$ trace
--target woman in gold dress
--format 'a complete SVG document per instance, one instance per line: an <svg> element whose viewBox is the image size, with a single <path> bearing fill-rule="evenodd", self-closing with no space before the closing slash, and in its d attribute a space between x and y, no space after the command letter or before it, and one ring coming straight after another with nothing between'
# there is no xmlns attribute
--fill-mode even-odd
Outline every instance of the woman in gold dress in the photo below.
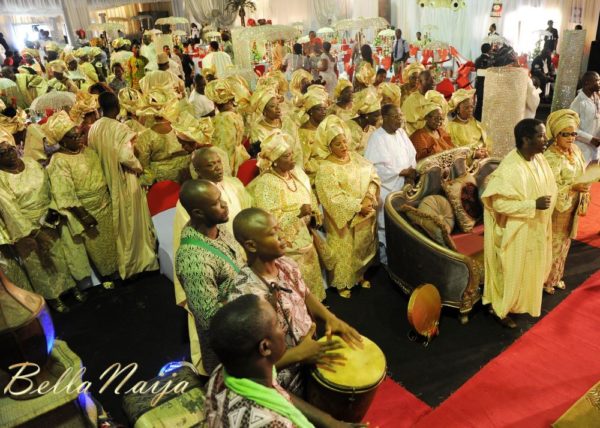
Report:
<svg viewBox="0 0 600 428"><path fill-rule="evenodd" d="M150 186L155 182L168 180L180 182L188 170L190 162L190 156L181 146L171 125L177 118L180 104L173 100L167 92L161 89L154 89L148 94L145 107L140 110L140 116L151 116L154 120L152 126L139 133L135 145L136 155L144 171L140 178L141 185Z"/></svg>
<svg viewBox="0 0 600 428"><path fill-rule="evenodd" d="M343 78L338 80L334 93L335 104L332 105L328 111L328 115L332 114L336 115L345 121L349 121L353 116L353 84L348 80Z"/></svg>
<svg viewBox="0 0 600 428"><path fill-rule="evenodd" d="M381 105L393 104L400 108L402 95L400 86L396 83L384 82L377 87L377 91L380 98Z"/></svg>
<svg viewBox="0 0 600 428"><path fill-rule="evenodd" d="M289 135L282 133L277 133L268 137L263 144L261 152L258 157L258 164L261 174L250 184L249 188L254 200L254 205L271 213L276 217L283 237L289 244L286 254L297 262L302 273L303 279L315 297L320 301L325 298L325 293L319 260L314 244L310 228L320 224L320 214L317 200L312 190L308 176L296 164L293 158L291 145L292 139Z"/></svg>
<svg viewBox="0 0 600 428"><path fill-rule="evenodd" d="M316 130L318 126L325 118L328 99L328 95L322 86L312 85L302 99L302 112L304 112L300 121L302 124L298 131L298 136L303 152L303 156L304 164L301 166L310 178L312 182L317 171L317 162L313 157L313 149Z"/></svg>
<svg viewBox="0 0 600 428"><path fill-rule="evenodd" d="M335 116L329 116L318 126L316 140L319 147L318 153L325 157L321 162L315 181L317 195L324 209L324 222L331 261L326 261L325 265L331 265L329 283L339 291L341 297L350 297L352 287L359 283L366 288L370 287L369 281L364 280L364 273L376 254L378 246L376 208L380 190L380 180L372 164L361 156L348 149L349 131L344 122Z"/></svg>
<svg viewBox="0 0 600 428"><path fill-rule="evenodd" d="M87 254L101 277L108 279L113 277L117 270L117 252L112 219L112 204L98 156L94 151L81 144L81 132L65 113L61 112L52 116L49 121L50 135L54 143L58 143L60 149L54 153L47 167L53 200L59 212L67 218L67 230L75 244L83 243ZM74 257L75 253L71 251L69 259ZM87 260L81 263L86 269Z"/></svg>
<svg viewBox="0 0 600 428"><path fill-rule="evenodd" d="M350 149L363 156L369 139L371 135L376 129L381 119L381 106L376 90L370 88L354 94L354 105L355 117L345 123L350 130L351 140L348 142Z"/></svg>
<svg viewBox="0 0 600 428"><path fill-rule="evenodd" d="M66 262L67 256L63 243L59 236L60 217L56 211L50 209L51 203L50 183L45 169L37 162L28 158L19 159L15 144L4 138L0 142L0 245L8 245L12 247L22 263L34 291L44 297L52 308L60 312L67 312L68 308L61 299L61 295L68 290L72 289L77 298L82 300L84 296L77 290L75 281Z"/></svg>
<svg viewBox="0 0 600 428"><path fill-rule="evenodd" d="M214 131L212 135L212 144L227 153L229 160L229 167L235 176L240 165L246 160L251 158L243 144L245 130L244 119L241 114L236 111L235 106L236 95L243 91L244 86L240 83L237 84L230 79L216 79L207 84L205 90L205 94L210 100L214 102L218 113L213 119Z"/></svg>
<svg viewBox="0 0 600 428"><path fill-rule="evenodd" d="M487 152L488 140L486 133L482 126L473 116L474 108L473 98L475 94L475 90L470 90L460 89L453 93L452 97L449 103L449 110L456 115L453 120L448 123L448 132L451 137L453 145L457 147L468 146L474 149L481 149L480 152Z"/></svg>
<svg viewBox="0 0 600 428"><path fill-rule="evenodd" d="M409 95L418 90L418 77L421 71L425 71L425 67L419 62L414 62L404 68L402 75L402 81L404 82L401 87L401 106Z"/></svg>
<svg viewBox="0 0 600 428"><path fill-rule="evenodd" d="M555 288L564 289L566 285L562 279L567 255L571 244L571 239L576 236L579 211L578 207L589 202L589 184L576 183L577 178L585 171L585 160L579 148L574 142L576 138L580 120L578 115L574 110L562 109L552 113L547 117L546 130L548 139L554 139L554 143L548 148L544 154L553 172L558 188L558 195L556 205L552 217L552 267L544 286L544 291L549 294L554 294Z"/></svg>

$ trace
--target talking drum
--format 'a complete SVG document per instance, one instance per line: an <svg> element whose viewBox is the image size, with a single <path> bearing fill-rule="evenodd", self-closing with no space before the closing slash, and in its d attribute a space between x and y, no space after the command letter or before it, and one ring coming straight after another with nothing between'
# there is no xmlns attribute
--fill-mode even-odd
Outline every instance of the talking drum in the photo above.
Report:
<svg viewBox="0 0 600 428"><path fill-rule="evenodd" d="M316 367L311 371L307 385L307 398L309 402L339 420L350 422L360 422L368 410L378 388L384 379L386 371L386 362L384 354L376 344L367 338L363 337L363 349L351 349L339 336L333 336L332 340L339 341L343 344L343 348L332 352L341 353L346 359L343 366L337 366L334 372L323 370ZM318 342L325 342L327 337L322 337Z"/></svg>

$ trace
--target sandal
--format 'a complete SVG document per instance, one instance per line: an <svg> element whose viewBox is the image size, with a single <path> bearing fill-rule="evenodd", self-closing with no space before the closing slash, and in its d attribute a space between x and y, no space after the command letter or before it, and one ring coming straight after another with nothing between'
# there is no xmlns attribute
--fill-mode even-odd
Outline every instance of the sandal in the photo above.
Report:
<svg viewBox="0 0 600 428"><path fill-rule="evenodd" d="M513 329L517 327L517 325L510 317L506 316L506 317L501 319L499 318L498 318L500 323L505 327Z"/></svg>
<svg viewBox="0 0 600 428"><path fill-rule="evenodd" d="M359 281L359 283L362 289L363 288L367 289L371 288L371 284L370 281L366 280L362 279L364 280Z"/></svg>
<svg viewBox="0 0 600 428"><path fill-rule="evenodd" d="M345 298L350 298L351 296L351 290L349 289L342 289L338 290L340 297Z"/></svg>
<svg viewBox="0 0 600 428"><path fill-rule="evenodd" d="M543 290L544 290L545 293L551 295L555 294L555 290L553 286L544 286Z"/></svg>
<svg viewBox="0 0 600 428"><path fill-rule="evenodd" d="M566 289L566 285L564 281L562 280L555 284L554 287L562 290Z"/></svg>

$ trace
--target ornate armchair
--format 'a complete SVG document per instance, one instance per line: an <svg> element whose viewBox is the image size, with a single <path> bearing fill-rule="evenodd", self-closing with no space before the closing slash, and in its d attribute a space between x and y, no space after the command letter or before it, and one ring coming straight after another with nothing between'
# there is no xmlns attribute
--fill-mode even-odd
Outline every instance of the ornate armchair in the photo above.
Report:
<svg viewBox="0 0 600 428"><path fill-rule="evenodd" d="M444 195L442 180L457 178L469 173L473 175L479 193L474 196L478 201L487 176L499 165L500 159L488 158L469 162L472 152L471 148L464 147L450 150L421 160L417 165L418 181L414 186L408 185L401 190L387 195L384 208L387 245L388 271L392 279L405 293L410 294L414 288L423 283L433 283L442 295L442 305L459 309L461 323L466 323L472 307L481 297L480 286L483 282L483 226L481 218L471 232L465 233L453 233L436 242L430 235L412 221L407 211L414 211L425 197L431 195Z"/></svg>

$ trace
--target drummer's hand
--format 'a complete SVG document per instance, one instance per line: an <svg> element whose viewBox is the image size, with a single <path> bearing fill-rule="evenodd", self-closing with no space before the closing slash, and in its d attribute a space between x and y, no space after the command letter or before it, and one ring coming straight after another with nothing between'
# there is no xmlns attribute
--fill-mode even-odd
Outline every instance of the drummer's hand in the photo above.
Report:
<svg viewBox="0 0 600 428"><path fill-rule="evenodd" d="M313 323L306 336L304 336L296 347L300 357L300 362L307 364L315 364L324 369L331 370L333 365L344 365L338 363L346 359L341 354L329 352L344 347L341 343L328 340L325 342L319 342L313 339L313 336L316 330L316 324Z"/></svg>
<svg viewBox="0 0 600 428"><path fill-rule="evenodd" d="M363 350L362 337L355 329L350 326L345 322L334 316L332 316L326 321L325 326L325 333L329 342L331 339L331 337L334 333L338 335L353 349L357 347Z"/></svg>

